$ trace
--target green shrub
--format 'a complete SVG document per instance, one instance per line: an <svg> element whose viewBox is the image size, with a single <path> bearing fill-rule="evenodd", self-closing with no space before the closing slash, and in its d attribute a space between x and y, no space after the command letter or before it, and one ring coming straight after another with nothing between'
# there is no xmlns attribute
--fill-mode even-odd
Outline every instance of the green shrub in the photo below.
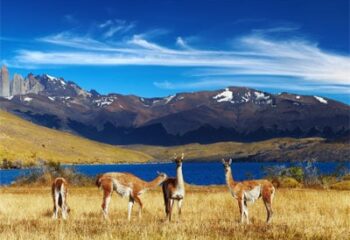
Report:
<svg viewBox="0 0 350 240"><path fill-rule="evenodd" d="M286 177L287 176L291 176L289 177L293 178L299 182L302 182L304 178L304 173L303 168L299 167L291 167L287 169Z"/></svg>

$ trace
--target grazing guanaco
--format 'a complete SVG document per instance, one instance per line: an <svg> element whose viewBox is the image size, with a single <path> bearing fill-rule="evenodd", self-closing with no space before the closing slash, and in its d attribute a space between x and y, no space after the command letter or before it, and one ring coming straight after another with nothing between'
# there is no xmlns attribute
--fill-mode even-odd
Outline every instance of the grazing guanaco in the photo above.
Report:
<svg viewBox="0 0 350 240"><path fill-rule="evenodd" d="M184 180L182 170L182 164L184 157L184 156L183 152L181 157L174 157L174 161L176 164L176 177L172 178L168 178L167 180L163 182L162 187L164 199L165 209L166 215L170 222L171 220L172 212L174 201L177 200L178 202L178 207L179 215L181 215L181 209L182 205L185 195L185 191Z"/></svg>
<svg viewBox="0 0 350 240"><path fill-rule="evenodd" d="M254 203L257 199L261 197L265 205L267 213L267 222L268 224L271 220L273 212L272 207L272 203L275 191L273 184L269 181L264 179L257 180L253 180L238 182L234 181L232 176L231 167L232 159L227 160L221 159L224 166L225 172L225 176L227 185L233 197L237 199L241 216L241 223L244 223L244 216L249 225L248 211L247 202L251 202Z"/></svg>
<svg viewBox="0 0 350 240"><path fill-rule="evenodd" d="M144 181L132 174L128 173L110 172L111 173L106 173L99 176L96 181L97 188L102 188L103 192L104 192L102 205L103 215L106 218L108 218L108 209L112 194L113 190L117 192L120 196L129 198L128 209L128 220L130 221L131 217L131 213L134 202L138 203L140 207L139 212L139 217L141 217L143 206L140 196L148 190L157 186L158 186L166 180L167 176L165 173L158 173L158 176L153 180L149 182Z"/></svg>
<svg viewBox="0 0 350 240"><path fill-rule="evenodd" d="M68 193L67 188L67 182L64 178L60 177L58 177L53 181L51 189L52 191L52 196L54 205L53 212L53 218L57 220L59 208L61 208L62 216L63 219L66 219L68 215L69 210L70 210L67 204L67 197Z"/></svg>

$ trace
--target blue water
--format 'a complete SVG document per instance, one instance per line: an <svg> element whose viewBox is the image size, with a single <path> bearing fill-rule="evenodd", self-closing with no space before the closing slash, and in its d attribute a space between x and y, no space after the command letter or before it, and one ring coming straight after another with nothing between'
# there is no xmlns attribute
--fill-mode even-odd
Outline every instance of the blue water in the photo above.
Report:
<svg viewBox="0 0 350 240"><path fill-rule="evenodd" d="M125 172L129 172L145 180L151 180L157 175L157 171L164 172L171 176L175 176L175 163L151 163L149 164L124 164L102 165L86 165L64 166L67 167L71 167L80 173L90 176L96 176L97 174L114 171ZM224 184L225 183L223 166L220 162L184 162L183 167L183 172L186 183L201 185ZM264 168L274 166L284 166L288 167L293 166L305 166L305 163L294 163L290 162L286 163L270 162L234 162L232 165L233 178L238 181L250 179L256 179L264 177L265 173ZM36 170L34 169L16 169L12 170L0 170L0 185L6 185L16 180L18 177L29 173ZM325 162L321 163L315 163L316 168L317 166L319 174L333 174L339 164L335 162ZM350 162L344 163L349 170L350 168Z"/></svg>

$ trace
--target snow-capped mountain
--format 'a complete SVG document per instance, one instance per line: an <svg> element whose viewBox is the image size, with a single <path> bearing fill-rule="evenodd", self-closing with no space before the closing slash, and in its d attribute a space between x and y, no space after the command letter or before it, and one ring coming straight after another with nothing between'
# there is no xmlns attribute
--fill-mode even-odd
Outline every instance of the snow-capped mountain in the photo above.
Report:
<svg viewBox="0 0 350 240"><path fill-rule="evenodd" d="M195 142L206 143L232 140L249 141L288 136L293 137L321 136L328 138L349 137L350 107L345 104L318 96L304 96L287 93L273 94L253 89L241 87L231 87L215 91L205 91L190 93L180 93L162 98L145 98L132 95L111 94L103 95L93 90L87 92L73 82L68 82L63 79L45 74L36 76L29 74L25 80L29 87L20 94L0 99L1 108L37 123L48 127L68 131L96 140L113 144L152 144L169 145Z"/></svg>

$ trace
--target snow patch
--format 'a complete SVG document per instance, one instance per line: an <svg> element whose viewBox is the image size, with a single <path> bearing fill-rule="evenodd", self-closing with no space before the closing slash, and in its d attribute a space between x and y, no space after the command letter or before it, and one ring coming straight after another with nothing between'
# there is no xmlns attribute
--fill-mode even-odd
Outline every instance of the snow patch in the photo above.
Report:
<svg viewBox="0 0 350 240"><path fill-rule="evenodd" d="M52 100L50 101L55 101L55 98L54 97L50 97L49 95L48 99Z"/></svg>
<svg viewBox="0 0 350 240"><path fill-rule="evenodd" d="M216 99L218 103L219 102L230 102L234 103L234 101L232 101L233 97L233 92L228 89L230 88L226 88L225 91L220 93L213 97L213 99Z"/></svg>
<svg viewBox="0 0 350 240"><path fill-rule="evenodd" d="M254 92L255 97L256 95L256 100L267 100L271 97L267 95L266 95L262 92Z"/></svg>
<svg viewBox="0 0 350 240"><path fill-rule="evenodd" d="M56 77L46 74L45 74L48 79L52 81L58 79Z"/></svg>
<svg viewBox="0 0 350 240"><path fill-rule="evenodd" d="M51 81L59 81L60 84L64 86L68 84L64 81L65 80L59 79L56 77L46 74L44 75Z"/></svg>
<svg viewBox="0 0 350 240"><path fill-rule="evenodd" d="M102 97L99 99L93 100L93 104L94 102L98 107L102 107L110 105L114 102L115 99L117 99L117 97Z"/></svg>
<svg viewBox="0 0 350 240"><path fill-rule="evenodd" d="M299 96L294 97L299 100L301 97Z"/></svg>
<svg viewBox="0 0 350 240"><path fill-rule="evenodd" d="M318 96L314 96L314 98L318 100L320 103L326 104L329 102L323 98Z"/></svg>
<svg viewBox="0 0 350 240"><path fill-rule="evenodd" d="M169 103L172 99L174 99L176 95L172 95L165 98L165 104Z"/></svg>
<svg viewBox="0 0 350 240"><path fill-rule="evenodd" d="M5 99L12 100L14 96L9 96L4 98L7 98Z"/></svg>
<svg viewBox="0 0 350 240"><path fill-rule="evenodd" d="M29 97L26 97L22 100L26 102L31 102L33 99Z"/></svg>

